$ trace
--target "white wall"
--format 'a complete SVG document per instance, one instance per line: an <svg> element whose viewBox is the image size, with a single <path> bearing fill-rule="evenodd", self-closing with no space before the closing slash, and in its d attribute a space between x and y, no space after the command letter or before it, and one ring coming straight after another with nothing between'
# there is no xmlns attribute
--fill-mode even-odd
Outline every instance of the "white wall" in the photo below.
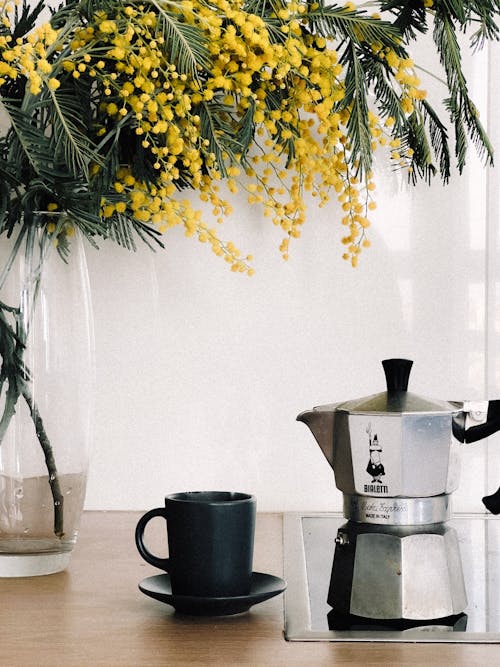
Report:
<svg viewBox="0 0 500 667"><path fill-rule="evenodd" d="M242 200L233 221L219 231L255 257L256 276L233 275L206 247L174 230L166 236L167 251L154 254L143 248L133 255L110 244L88 254L95 315L97 381L94 443L86 505L90 509L143 509L161 504L165 494L181 490L222 489L255 492L260 510L340 510L341 498L332 473L308 429L294 419L301 410L324 403L350 399L383 390L385 385L380 360L394 355L414 359L410 390L435 398L452 399L500 397L500 271L497 260L500 249L500 194L498 170L483 171L472 149L466 173L444 189L439 183L410 189L382 166L376 177L378 208L373 217L372 248L364 252L356 271L342 261L337 205L319 211L312 209L301 239L292 244L289 263L282 262L277 249L282 235L257 211ZM500 484L500 436L464 448L462 484L455 496L455 509L482 512L480 497ZM496 47L489 63L486 53L467 63L472 89L495 145L499 147L498 92L488 85L488 72L496 82L500 56ZM438 84L423 82L430 89Z"/></svg>

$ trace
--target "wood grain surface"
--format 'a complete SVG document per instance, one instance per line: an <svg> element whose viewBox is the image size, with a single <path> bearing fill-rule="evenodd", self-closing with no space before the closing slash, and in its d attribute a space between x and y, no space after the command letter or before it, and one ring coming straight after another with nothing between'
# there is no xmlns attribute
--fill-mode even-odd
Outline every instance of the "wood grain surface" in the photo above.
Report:
<svg viewBox="0 0 500 667"><path fill-rule="evenodd" d="M303 642L287 642L283 637L283 596L276 597L252 608L248 613L226 618L197 618L180 616L171 607L142 595L136 586L140 580L157 572L141 560L134 543L134 529L140 514L133 512L85 512L79 538L67 572L44 577L0 580L0 667L160 667L182 665L253 665L263 667L268 665L301 666L379 665L399 667L407 665L468 666L500 667L500 645L398 644ZM254 570L282 576L282 516L277 514L258 514L254 563ZM148 536L152 548L164 541L163 526L156 525Z"/></svg>

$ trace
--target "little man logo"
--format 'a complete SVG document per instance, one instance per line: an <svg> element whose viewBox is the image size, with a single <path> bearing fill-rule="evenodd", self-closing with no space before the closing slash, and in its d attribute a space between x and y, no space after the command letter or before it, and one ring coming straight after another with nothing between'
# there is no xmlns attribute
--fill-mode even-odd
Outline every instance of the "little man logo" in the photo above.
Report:
<svg viewBox="0 0 500 667"><path fill-rule="evenodd" d="M382 448L378 440L377 434L372 435L371 421L366 428L369 438L369 461L365 471L372 477L372 485L365 485L365 492L366 490L366 486L375 487L369 490L373 493L378 483L383 486L384 490L375 491L378 493L387 493L387 486L384 486L381 478L385 475L385 469L381 459Z"/></svg>

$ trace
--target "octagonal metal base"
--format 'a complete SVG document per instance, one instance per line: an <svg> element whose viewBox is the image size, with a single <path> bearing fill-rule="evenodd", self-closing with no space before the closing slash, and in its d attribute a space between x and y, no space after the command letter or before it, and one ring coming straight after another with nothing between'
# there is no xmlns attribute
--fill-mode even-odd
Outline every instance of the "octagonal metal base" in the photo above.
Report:
<svg viewBox="0 0 500 667"><path fill-rule="evenodd" d="M419 620L441 618L459 614L466 608L467 602L458 541L455 530L443 523L424 526L407 526L403 527L359 524L349 521L338 529L328 598L328 602L335 612L373 619L412 619Z"/></svg>

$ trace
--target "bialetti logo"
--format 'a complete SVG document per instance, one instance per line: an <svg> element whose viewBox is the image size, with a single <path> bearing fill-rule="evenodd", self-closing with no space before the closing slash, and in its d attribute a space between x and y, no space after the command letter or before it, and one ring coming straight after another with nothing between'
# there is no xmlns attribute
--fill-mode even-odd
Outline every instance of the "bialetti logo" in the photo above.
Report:
<svg viewBox="0 0 500 667"><path fill-rule="evenodd" d="M379 484L365 484L364 487L364 492L367 493L386 494L390 491L388 491L388 487L387 485Z"/></svg>

